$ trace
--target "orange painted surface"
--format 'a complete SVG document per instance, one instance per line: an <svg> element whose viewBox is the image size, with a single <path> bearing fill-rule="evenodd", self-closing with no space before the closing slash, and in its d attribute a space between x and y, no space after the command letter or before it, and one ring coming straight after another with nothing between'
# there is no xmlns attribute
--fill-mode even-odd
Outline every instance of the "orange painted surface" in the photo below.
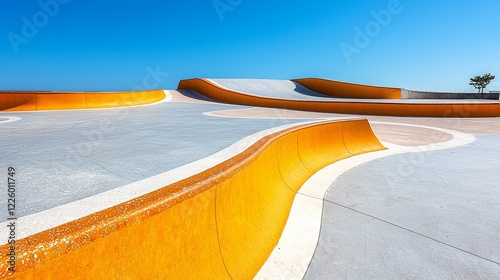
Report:
<svg viewBox="0 0 500 280"><path fill-rule="evenodd" d="M293 79L293 81L298 83L305 87L322 94L339 98L349 98L372 99L401 99L401 88L396 88L373 86L355 84L316 78Z"/></svg>
<svg viewBox="0 0 500 280"><path fill-rule="evenodd" d="M336 126L319 126L312 128L314 135L324 135L324 137L316 139L309 137L308 132L304 131L298 132L298 143L300 160L307 169L311 171L316 171L331 162L333 162L352 156L347 150L343 138L343 132L342 125ZM349 125L353 125L351 122Z"/></svg>
<svg viewBox="0 0 500 280"><path fill-rule="evenodd" d="M215 100L227 103L254 106L320 112L347 114L368 115L398 116L417 117L500 117L500 103L482 104L425 104L391 103L365 102L338 102L334 101L328 102L287 100L255 96L222 88L208 80L204 79L181 80L177 89L184 90L194 90L206 96Z"/></svg>
<svg viewBox="0 0 500 280"><path fill-rule="evenodd" d="M256 274L277 244L288 217L295 194L305 181L322 167L346 157L364 152L384 149L373 133L366 119L340 122L325 122L300 126L266 136L238 155L216 166L196 175L130 201L66 224L17 241L17 272L12 276L6 270L5 254L0 261L0 276L10 279L113 279L250 279ZM7 252L7 246L0 247L0 252Z"/></svg>
<svg viewBox="0 0 500 280"><path fill-rule="evenodd" d="M278 140L279 141L277 150L278 170L286 186L295 192L309 179L311 171L304 164L300 156L298 144L299 131L289 133L289 135ZM304 149L303 144L301 144L302 149Z"/></svg>
<svg viewBox="0 0 500 280"><path fill-rule="evenodd" d="M84 109L95 108L108 108L148 104L160 101L164 99L165 95L163 90L151 90L149 91L123 92L85 92L28 92L4 92L0 93L0 111L26 111L49 110Z"/></svg>

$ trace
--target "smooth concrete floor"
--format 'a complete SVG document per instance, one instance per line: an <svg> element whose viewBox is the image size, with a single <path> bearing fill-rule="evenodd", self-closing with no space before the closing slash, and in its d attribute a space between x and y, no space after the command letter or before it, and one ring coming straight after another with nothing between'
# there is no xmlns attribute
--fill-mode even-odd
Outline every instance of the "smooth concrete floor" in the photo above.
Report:
<svg viewBox="0 0 500 280"><path fill-rule="evenodd" d="M500 279L500 227L499 160L500 134L477 135L477 142L460 148L409 155L392 156L367 163L349 171L333 183L326 199L320 242L305 278L310 279ZM314 118L351 118L355 116L227 105L192 99L188 96L180 95L176 98L181 101L142 107L100 110L37 112L27 113L0 112L0 144L0 168L16 167L18 180L18 216L24 216L100 193L174 168L208 156L251 134L270 128ZM500 119L445 119L366 116L371 121L406 123L449 128L471 133L500 133ZM375 124L373 128L380 138L391 143L413 145L444 141L448 139L446 135L421 129L410 129L399 126ZM203 115L218 110L221 117ZM5 213L1 212L2 222L6 219ZM19 116L21 120L10 122Z"/></svg>
<svg viewBox="0 0 500 280"><path fill-rule="evenodd" d="M194 103L170 102L149 106L115 109L41 112L1 112L0 157L0 170L5 170L11 166L17 169L17 216L21 217L98 194L184 165L206 157L220 151L247 136L270 128L302 121L298 119L284 120L226 118L203 115L206 112L247 107L212 103ZM6 117L21 117L20 121L5 123ZM7 220L7 211L0 211L0 223Z"/></svg>
<svg viewBox="0 0 500 280"><path fill-rule="evenodd" d="M477 141L462 147L439 151L391 156L363 164L345 173L334 182L326 194L319 242L305 279L500 279L500 145L500 134L477 135Z"/></svg>

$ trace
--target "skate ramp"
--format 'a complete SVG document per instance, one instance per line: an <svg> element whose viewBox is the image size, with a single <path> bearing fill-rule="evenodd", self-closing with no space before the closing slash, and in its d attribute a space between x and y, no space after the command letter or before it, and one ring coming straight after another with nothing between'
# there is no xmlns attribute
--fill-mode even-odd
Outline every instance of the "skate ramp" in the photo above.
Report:
<svg viewBox="0 0 500 280"><path fill-rule="evenodd" d="M163 90L152 90L148 91L118 92L0 92L0 111L28 111L51 110L85 109L104 108L110 108L148 104L160 101L165 98L165 94Z"/></svg>

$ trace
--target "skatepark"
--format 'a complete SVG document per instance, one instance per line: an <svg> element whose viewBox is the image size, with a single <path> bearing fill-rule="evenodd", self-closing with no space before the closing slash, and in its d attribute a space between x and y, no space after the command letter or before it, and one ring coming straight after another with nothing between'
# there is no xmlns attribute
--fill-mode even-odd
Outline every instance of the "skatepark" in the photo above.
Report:
<svg viewBox="0 0 500 280"><path fill-rule="evenodd" d="M484 99L424 98L436 93L412 95L405 89L353 84L314 78L290 80L222 79L195 78L180 81L177 89L111 93L107 92L0 92L0 120L3 170L13 167L16 171L15 273L9 270L8 256L2 255L0 277L7 279L92 279L471 279L496 279L500 274L500 195L499 180L500 102L494 92ZM8 237L12 219L5 210L1 214L0 236ZM9 252L10 245L4 237L1 252Z"/></svg>

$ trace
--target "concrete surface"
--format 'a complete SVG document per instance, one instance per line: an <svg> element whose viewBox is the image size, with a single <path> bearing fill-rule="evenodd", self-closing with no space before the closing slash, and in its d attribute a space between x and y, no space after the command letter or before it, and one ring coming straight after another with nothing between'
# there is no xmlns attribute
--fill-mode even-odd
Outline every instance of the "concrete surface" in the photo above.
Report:
<svg viewBox="0 0 500 280"><path fill-rule="evenodd" d="M365 103L369 102L373 103L396 104L466 104L470 103L479 104L498 104L500 100L484 100L470 99L466 100L456 99L420 99L416 98L410 99L369 99L347 98L337 98L324 95L310 90L304 87L299 84L289 80L245 79L208 79L213 82L222 87L231 90L244 93L255 96L280 99L285 100L308 101L334 102L354 102Z"/></svg>
<svg viewBox="0 0 500 280"><path fill-rule="evenodd" d="M458 119L412 118L367 116L377 136L391 148L379 158L354 157L344 170L336 165L314 175L324 186L320 188L313 180L300 191L304 199L295 206L303 215L292 212L289 220L299 219L302 223L294 228L302 245L292 248L293 253L283 255L301 264L288 266L281 264L282 279L292 279L301 273L308 279L500 279L500 214L499 164L500 118ZM308 120L331 119L351 119L359 116L249 107L216 103L192 91L172 92L172 102L129 108L99 110L32 112L0 112L0 127L4 133L0 134L2 169L12 166L18 170L18 216L34 216L44 212L48 217L22 226L26 228L34 227L35 223L50 225L49 219L64 216L70 222L74 217L65 206L85 208L87 204L102 203L93 199L99 196L104 203L108 194L120 195L120 187L127 187L125 193L132 195L145 186L137 183L160 175L171 178L176 171L186 174L205 167L192 164L201 160L214 163L212 156L236 145L238 150L263 134ZM299 100L332 100L287 81L254 81L254 85L236 80L214 80L225 85L265 96ZM445 129L473 134L477 141L463 146L434 151L419 147L435 147L455 141L457 137ZM317 236L314 227L309 227L308 221L317 221ZM281 271L271 263L267 271ZM389 154L395 151L408 151L412 149L413 153ZM6 222L7 214L1 211L1 222ZM336 175L334 182L325 172ZM279 244L273 253L284 250ZM306 243L315 246L306 248Z"/></svg>
<svg viewBox="0 0 500 280"><path fill-rule="evenodd" d="M13 113L0 112L0 119L22 118L14 122L4 122L0 124L3 132L0 136L2 147L0 154L2 160L1 167L5 169L7 165L15 167L22 178L17 195L20 207L17 212L19 216L25 216L88 197L185 165L213 154L254 133L284 124L263 119L232 119L206 116L204 112L238 107L233 105L190 103L161 103L153 106L100 110L33 112ZM7 213L3 210L0 214L1 221L6 221ZM301 122L301 120L289 120L288 124Z"/></svg>
<svg viewBox="0 0 500 280"><path fill-rule="evenodd" d="M334 181L347 171L368 162L396 154L409 153L419 153L427 151L432 151L462 146L475 141L475 137L471 135L452 130L414 125L409 125L393 123L385 123L377 122L376 125L387 125L405 127L425 128L452 135L452 140L427 145L410 147L384 143L390 149L383 151L366 154L337 162L319 171L306 182L295 199L290 216L280 241L268 260L259 273L256 279L302 279L307 271L310 262L316 249L320 232L325 194L330 187L332 181Z"/></svg>
<svg viewBox="0 0 500 280"><path fill-rule="evenodd" d="M500 94L493 92L481 94L477 93L463 93L441 92L432 92L418 91L402 89L401 94L401 99L470 99L499 100Z"/></svg>
<svg viewBox="0 0 500 280"><path fill-rule="evenodd" d="M497 144L500 140L500 135L479 135L474 143L462 147L440 151L397 155L376 160L357 167L343 174L331 186L326 196L319 242L305 279L497 279L500 275L500 211L499 164L500 150Z"/></svg>
<svg viewBox="0 0 500 280"><path fill-rule="evenodd" d="M253 94L254 95L272 98L278 98L290 100L323 100L326 98L332 98L325 95L320 94L310 90L295 82L288 80L278 80L256 79L209 79L222 87L240 92Z"/></svg>
<svg viewBox="0 0 500 280"><path fill-rule="evenodd" d="M500 118L440 118L418 117L410 117L404 118L400 117L348 115L328 113L313 112L290 110L273 108L251 107L240 109L233 109L210 112L211 115L241 118L252 118L273 119L277 122L288 122L289 119L326 118L358 118L360 117L375 121L380 121L420 125L444 128L456 130L466 133L479 134L500 134Z"/></svg>

